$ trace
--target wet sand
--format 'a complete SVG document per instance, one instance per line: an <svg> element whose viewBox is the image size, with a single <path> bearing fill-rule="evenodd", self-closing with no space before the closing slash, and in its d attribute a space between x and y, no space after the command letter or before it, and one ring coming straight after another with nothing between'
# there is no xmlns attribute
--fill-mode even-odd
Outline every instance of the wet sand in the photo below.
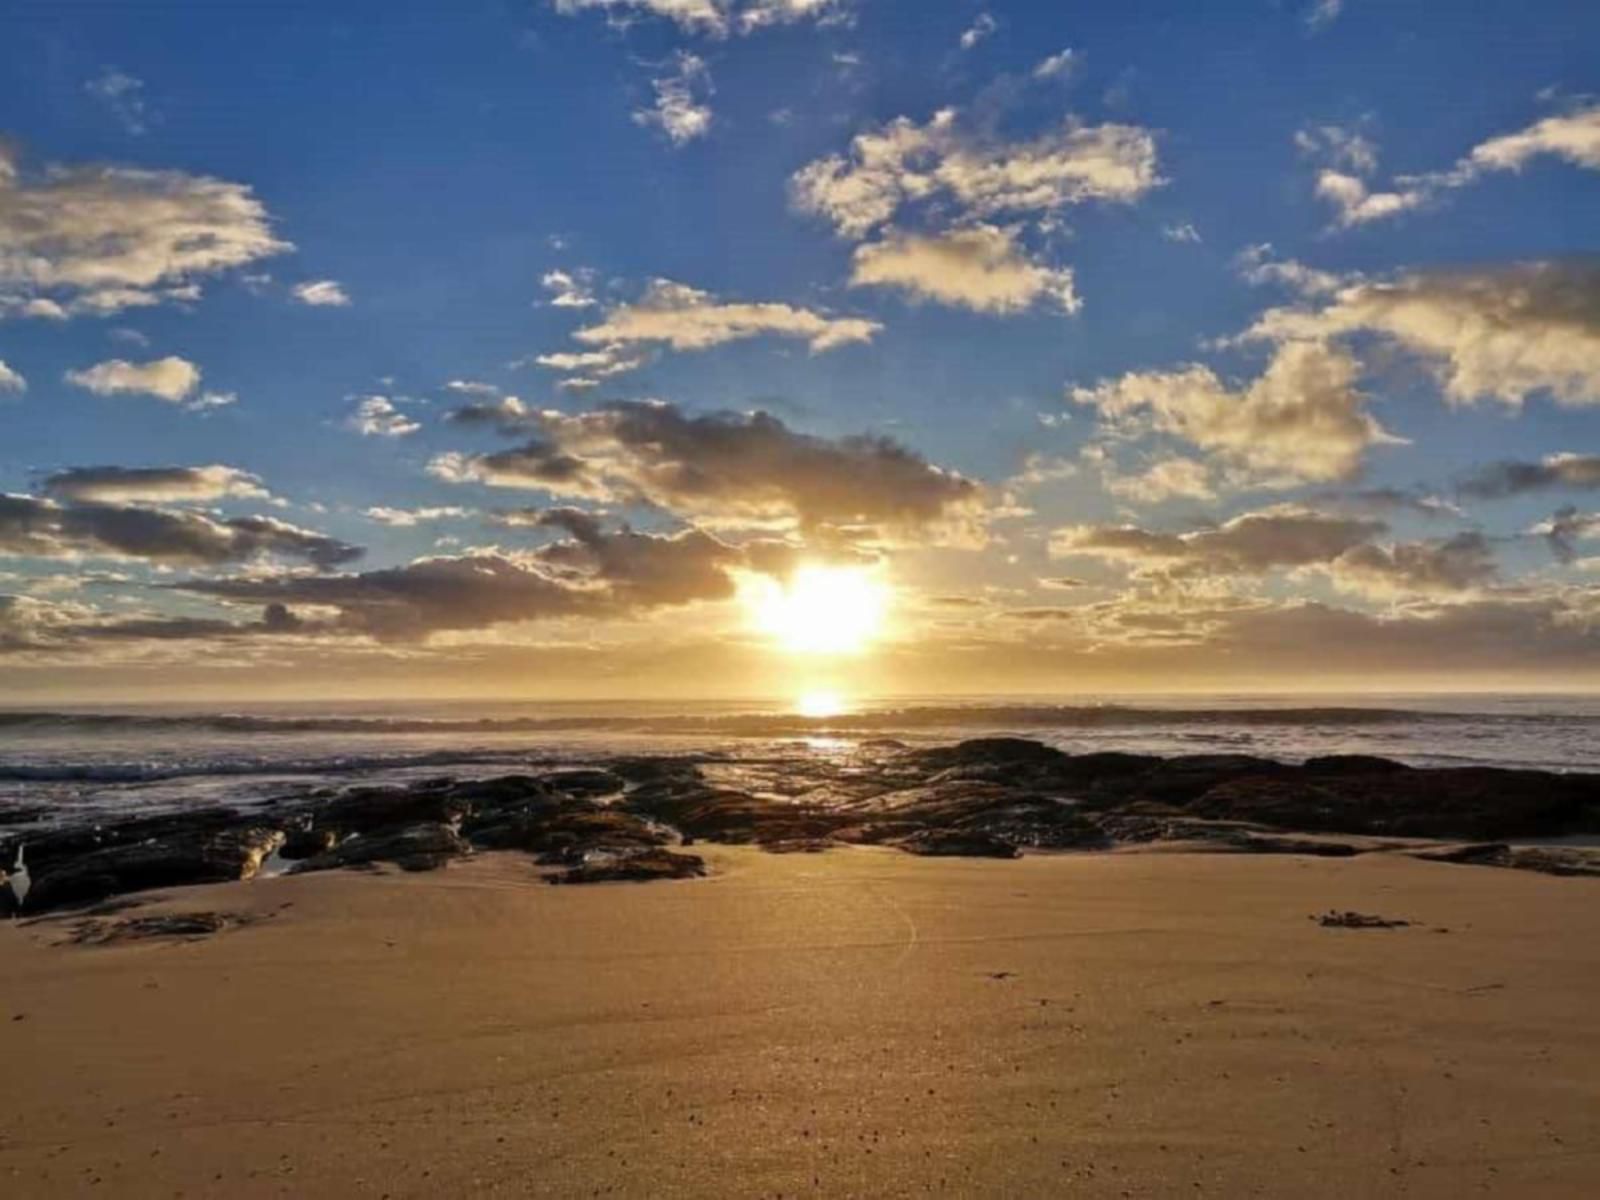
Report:
<svg viewBox="0 0 1600 1200"><path fill-rule="evenodd" d="M1321 1196L1591 1196L1600 1166L1600 891L1593 881L1373 856L1341 860L1161 852L1028 857L1016 862L922 859L875 848L783 857L717 846L704 851L716 875L696 882L563 888L540 886L527 856L491 854L426 875L333 873L175 891L124 916L205 909L255 918L201 941L70 946L71 917L0 926L1 1187L16 1196L850 1195ZM1416 921L1401 929L1323 929L1308 917L1334 907Z"/></svg>

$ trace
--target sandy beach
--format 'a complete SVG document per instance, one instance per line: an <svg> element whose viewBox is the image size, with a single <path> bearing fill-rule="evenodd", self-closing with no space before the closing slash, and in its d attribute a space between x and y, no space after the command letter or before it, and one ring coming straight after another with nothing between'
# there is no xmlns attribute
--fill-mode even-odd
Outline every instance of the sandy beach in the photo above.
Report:
<svg viewBox="0 0 1600 1200"><path fill-rule="evenodd" d="M1018 861L928 860L870 847L791 857L713 846L710 879L653 885L541 886L526 855L485 854L431 874L338 872L175 890L122 916L209 910L243 921L203 940L70 945L75 915L0 927L0 1053L8 1100L0 1125L0 1181L15 1196L771 1195L972 1194L1127 1196L1590 1196L1600 1151L1600 918L1592 880L1427 863L1383 854L1344 859L1151 852L1030 856ZM1396 929L1323 929L1310 916L1350 908L1415 922Z"/></svg>

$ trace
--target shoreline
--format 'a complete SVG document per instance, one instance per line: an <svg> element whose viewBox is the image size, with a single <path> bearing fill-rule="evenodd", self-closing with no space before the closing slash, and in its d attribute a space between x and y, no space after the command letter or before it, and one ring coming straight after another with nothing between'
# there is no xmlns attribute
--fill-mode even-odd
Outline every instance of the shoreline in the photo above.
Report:
<svg viewBox="0 0 1600 1200"><path fill-rule="evenodd" d="M417 1196L436 1194L645 1195L1073 1193L1091 1195L1585 1195L1600 1154L1600 917L1587 882L1518 871L1467 871L1387 853L1348 858L1197 854L1174 845L996 861L918 857L867 845L802 856L710 845L709 878L643 887L545 888L526 854L490 851L430 873L323 872L146 894L119 917L229 914L212 935L64 946L81 913L0 925L8 988L0 1010L0 1054L17 1101L0 1120L0 1176L26 1194ZM1414 921L1401 928L1325 928L1311 918L1333 907Z"/></svg>

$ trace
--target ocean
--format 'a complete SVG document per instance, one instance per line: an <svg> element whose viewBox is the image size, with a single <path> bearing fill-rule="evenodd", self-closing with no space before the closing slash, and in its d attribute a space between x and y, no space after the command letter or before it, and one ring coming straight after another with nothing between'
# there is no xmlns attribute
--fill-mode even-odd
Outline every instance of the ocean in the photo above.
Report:
<svg viewBox="0 0 1600 1200"><path fill-rule="evenodd" d="M1261 695L1074 698L1057 704L1030 698L901 699L862 703L834 717L804 717L778 704L716 702L583 703L431 702L281 704L212 707L180 706L63 707L49 710L0 707L0 825L45 824L90 810L126 815L221 803L243 807L320 787L407 781L437 775L483 776L624 754L703 754L742 758L845 754L862 738L893 738L921 744L1000 734L1026 736L1072 752L1114 750L1166 755L1233 751L1288 761L1332 753L1376 754L1424 766L1492 765L1600 772L1600 696L1452 694L1342 697Z"/></svg>

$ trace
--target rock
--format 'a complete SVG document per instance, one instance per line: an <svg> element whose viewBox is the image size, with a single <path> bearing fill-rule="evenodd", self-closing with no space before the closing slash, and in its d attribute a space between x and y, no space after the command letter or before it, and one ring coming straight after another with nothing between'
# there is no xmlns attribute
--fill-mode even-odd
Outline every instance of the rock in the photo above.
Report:
<svg viewBox="0 0 1600 1200"><path fill-rule="evenodd" d="M1373 775L1408 771L1413 769L1406 764L1377 756L1351 754L1320 756L1307 759L1302 766L1305 771L1315 775Z"/></svg>
<svg viewBox="0 0 1600 1200"><path fill-rule="evenodd" d="M581 884L611 882L644 882L702 877L706 872L704 860L696 855L679 853L662 849L653 849L622 856L599 856L549 877L551 884Z"/></svg>
<svg viewBox="0 0 1600 1200"><path fill-rule="evenodd" d="M1403 919L1390 919L1375 915L1351 911L1331 911L1311 918L1324 928L1387 929L1408 927L1413 923Z"/></svg>
<svg viewBox="0 0 1600 1200"><path fill-rule="evenodd" d="M474 810L468 789L458 789L452 780L437 780L396 788L365 787L350 789L315 808L316 825L321 828L330 828L344 834L361 833L411 824L453 824Z"/></svg>
<svg viewBox="0 0 1600 1200"><path fill-rule="evenodd" d="M303 873L351 867L364 867L387 862L409 871L437 870L451 860L471 853L471 847L452 827L434 821L376 830L344 839L333 849L296 863L290 873Z"/></svg>
<svg viewBox="0 0 1600 1200"><path fill-rule="evenodd" d="M651 822L619 808L597 805L590 801L556 798L528 804L514 811L501 810L463 823L462 834L476 846L491 849L514 849L538 854L579 845L586 849L633 850L663 845L672 840L667 832Z"/></svg>
<svg viewBox="0 0 1600 1200"><path fill-rule="evenodd" d="M232 925L248 923L248 919L236 915L210 912L196 912L109 920L93 918L74 923L68 940L69 944L103 946L127 941L176 939L195 940L212 935Z"/></svg>
<svg viewBox="0 0 1600 1200"><path fill-rule="evenodd" d="M1535 846L1513 847L1503 843L1477 843L1457 846L1431 847L1411 852L1411 856L1423 861L1492 866L1534 871L1560 876L1600 876L1600 852L1582 847L1552 846Z"/></svg>
<svg viewBox="0 0 1600 1200"><path fill-rule="evenodd" d="M595 798L612 795L622 792L627 783L623 778L609 770L594 768L582 768L558 771L544 775L541 781L558 791L571 796Z"/></svg>
<svg viewBox="0 0 1600 1200"><path fill-rule="evenodd" d="M1563 832L1576 820L1600 784L1588 777L1477 767L1472 768L1385 770L1378 773L1318 775L1306 772L1237 779L1211 788L1188 807L1195 815L1250 821L1298 831L1374 834L1388 836L1485 840Z"/></svg>
<svg viewBox="0 0 1600 1200"><path fill-rule="evenodd" d="M335 830L328 828L313 828L309 829L296 829L287 833L283 844L278 851L279 857L287 861L297 861L312 857L332 849L338 843L338 836Z"/></svg>
<svg viewBox="0 0 1600 1200"><path fill-rule="evenodd" d="M247 879L255 875L264 859L283 842L283 834L275 829L252 826L215 832L176 833L138 843L117 845L68 858L55 857L34 868L35 851L30 841L28 858L33 882L25 907L33 912L102 900L111 896L148 889Z"/></svg>
<svg viewBox="0 0 1600 1200"><path fill-rule="evenodd" d="M931 830L918 833L899 843L900 847L910 853L926 856L980 857L1009 859L1019 857L1019 852L1016 846L983 833L942 830Z"/></svg>

